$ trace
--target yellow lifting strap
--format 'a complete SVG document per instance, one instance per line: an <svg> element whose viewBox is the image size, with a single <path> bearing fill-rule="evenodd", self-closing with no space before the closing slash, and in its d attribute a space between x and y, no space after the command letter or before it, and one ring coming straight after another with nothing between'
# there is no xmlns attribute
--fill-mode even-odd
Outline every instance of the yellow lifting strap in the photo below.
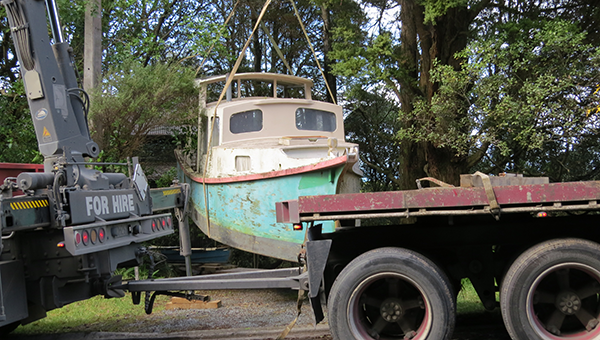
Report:
<svg viewBox="0 0 600 340"><path fill-rule="evenodd" d="M260 22L261 27L263 31L267 36L276 52L283 62L287 69L289 74L293 75L292 69L286 60L282 52L274 39L263 22Z"/></svg>
<svg viewBox="0 0 600 340"><path fill-rule="evenodd" d="M264 5L262 10L252 31L241 51L232 70L220 95L214 110L214 115L216 116L218 106L219 106L226 94L227 90L231 85L231 83L243 59L245 52L249 45L252 37L255 33L271 1L272 0L267 0ZM205 206L205 211L207 222L207 235L210 239L210 222L208 198L205 180L208 167L208 163L210 159L211 148L208 144L206 162L204 168L202 177ZM212 119L209 135L209 142L211 141L216 119Z"/></svg>
<svg viewBox="0 0 600 340"><path fill-rule="evenodd" d="M237 0L232 10L225 21L217 39L213 42L203 59L200 65L196 70L196 76L200 72L203 66L208 59L209 56L217 41L221 38L222 34L221 33L227 26L229 21L233 16L238 5L240 1L241 0Z"/></svg>
<svg viewBox="0 0 600 340"><path fill-rule="evenodd" d="M323 70L319 62L312 44L311 42L301 19L298 11L296 6L294 2L294 0L290 0L295 12L295 14L297 18L311 50L324 81L327 88L329 94L332 99L333 103L336 104L336 100L328 83Z"/></svg>

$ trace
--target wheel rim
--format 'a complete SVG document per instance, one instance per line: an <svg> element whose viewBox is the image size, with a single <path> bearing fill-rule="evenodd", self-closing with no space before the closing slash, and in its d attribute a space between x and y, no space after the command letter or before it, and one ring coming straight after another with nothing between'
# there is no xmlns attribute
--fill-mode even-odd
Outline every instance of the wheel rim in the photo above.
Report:
<svg viewBox="0 0 600 340"><path fill-rule="evenodd" d="M600 272L592 267L579 263L564 263L550 267L538 276L530 287L527 297L527 318L538 336L545 340L558 340L562 339L579 340L590 340L600 338L600 328L598 318L600 314Z"/></svg>
<svg viewBox="0 0 600 340"><path fill-rule="evenodd" d="M407 276L391 272L385 272L366 277L354 290L349 301L347 313L351 331L356 339L402 339L421 340L426 338L431 327L431 309L430 302L419 285Z"/></svg>

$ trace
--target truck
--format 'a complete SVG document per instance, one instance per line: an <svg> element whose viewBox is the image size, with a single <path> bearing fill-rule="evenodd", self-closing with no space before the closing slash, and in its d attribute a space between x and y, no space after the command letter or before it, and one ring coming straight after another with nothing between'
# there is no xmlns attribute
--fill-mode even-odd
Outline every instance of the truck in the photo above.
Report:
<svg viewBox="0 0 600 340"><path fill-rule="evenodd" d="M318 242L328 244L315 256L307 246L306 257L317 256L325 259L321 289L309 292L314 310L320 311L320 296L326 298L330 330L334 339L451 339L456 317L456 297L464 277L469 279L484 307L489 311L499 308L508 333L515 340L600 339L600 232L596 225L600 220L600 181L549 183L547 178L529 178L516 175L492 176L477 172L472 175L462 175L459 188L431 178L416 180L420 189L403 191L309 196L277 203L277 220L307 229L307 243ZM319 222L328 220L343 221L333 233L321 233ZM424 188L420 183L426 180L442 185Z"/></svg>
<svg viewBox="0 0 600 340"><path fill-rule="evenodd" d="M142 243L174 232L174 221L170 211L184 205L185 198L181 186L151 190L143 170L136 157L126 163L114 164L129 173L103 173L93 167L106 163L90 162L100 154L99 146L91 139L87 121L88 101L87 95L78 85L69 45L64 41L54 2L9 0L2 2L6 9L40 151L44 158L44 165L0 164L1 181L0 190L0 333L6 333L18 326L45 317L47 311L100 294L109 297L123 296L123 290L107 288L113 283L119 281L119 277L112 276L116 268L138 266L147 252ZM49 37L46 16L46 6L50 14L53 39Z"/></svg>

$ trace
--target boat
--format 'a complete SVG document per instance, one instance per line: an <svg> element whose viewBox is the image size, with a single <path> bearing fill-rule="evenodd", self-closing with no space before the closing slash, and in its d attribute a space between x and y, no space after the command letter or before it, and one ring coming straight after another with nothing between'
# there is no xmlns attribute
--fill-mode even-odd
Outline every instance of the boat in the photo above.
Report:
<svg viewBox="0 0 600 340"><path fill-rule="evenodd" d="M305 235L306 227L301 232L288 225L276 222L275 203L307 195L319 195L359 192L361 173L358 162L358 145L345 141L342 106L312 99L312 80L289 75L266 73L242 73L233 75L217 76L197 81L200 89L200 106L197 149L190 151L176 150L179 182L190 184L190 208L192 221L209 237L223 244L249 252L290 261L297 261ZM205 100L212 86L228 81L227 98L221 103ZM325 221L322 232L332 232L336 227L334 221ZM263 95L242 96L259 90L263 90Z"/></svg>

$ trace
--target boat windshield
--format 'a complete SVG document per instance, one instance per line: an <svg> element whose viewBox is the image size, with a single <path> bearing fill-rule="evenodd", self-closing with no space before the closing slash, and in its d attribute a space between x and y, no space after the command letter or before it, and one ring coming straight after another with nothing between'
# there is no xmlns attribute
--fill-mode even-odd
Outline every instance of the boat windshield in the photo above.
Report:
<svg viewBox="0 0 600 340"><path fill-rule="evenodd" d="M262 130L263 126L263 111L257 109L236 113L230 116L230 131L235 134L240 133L253 132Z"/></svg>
<svg viewBox="0 0 600 340"><path fill-rule="evenodd" d="M324 131L328 132L332 132L336 130L336 115L332 112L307 108L298 108L296 111L296 127L300 130Z"/></svg>

